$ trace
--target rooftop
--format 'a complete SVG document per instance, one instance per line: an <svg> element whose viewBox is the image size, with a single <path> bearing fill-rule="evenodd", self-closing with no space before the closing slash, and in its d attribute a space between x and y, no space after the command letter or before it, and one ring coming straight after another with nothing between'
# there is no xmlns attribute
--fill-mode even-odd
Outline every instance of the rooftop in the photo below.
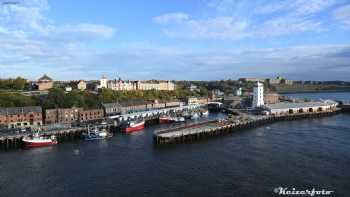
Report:
<svg viewBox="0 0 350 197"><path fill-rule="evenodd" d="M51 78L45 74L40 78L39 77L38 81L52 81L52 78Z"/></svg>
<svg viewBox="0 0 350 197"><path fill-rule="evenodd" d="M316 107L327 106L331 104L335 104L335 102L322 102L317 101L313 102L303 102L295 103L287 102L283 102L272 104L267 104L266 107L270 109L279 109L296 108L301 108Z"/></svg>
<svg viewBox="0 0 350 197"><path fill-rule="evenodd" d="M23 114L33 112L42 113L42 108L39 106L30 106L28 107L16 107L4 108L0 108L0 115L10 115Z"/></svg>

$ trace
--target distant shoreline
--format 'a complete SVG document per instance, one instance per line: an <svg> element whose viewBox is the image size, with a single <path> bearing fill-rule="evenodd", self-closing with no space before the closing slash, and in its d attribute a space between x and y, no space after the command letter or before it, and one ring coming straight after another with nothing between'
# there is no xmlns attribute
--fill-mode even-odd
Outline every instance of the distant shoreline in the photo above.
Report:
<svg viewBox="0 0 350 197"><path fill-rule="evenodd" d="M300 90L302 91L278 91L279 94L292 94L307 93L335 93L340 92L338 93L345 92L350 92L350 90L308 90L304 91Z"/></svg>

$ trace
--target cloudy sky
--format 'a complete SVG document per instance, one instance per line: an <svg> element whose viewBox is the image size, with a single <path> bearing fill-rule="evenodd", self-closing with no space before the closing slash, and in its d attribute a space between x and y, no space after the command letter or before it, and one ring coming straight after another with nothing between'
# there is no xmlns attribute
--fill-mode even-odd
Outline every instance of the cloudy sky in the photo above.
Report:
<svg viewBox="0 0 350 197"><path fill-rule="evenodd" d="M280 75L296 80L350 80L350 0L186 0L107 0L103 1L63 0L52 1L40 0L0 0L0 78L14 77L19 75L31 79L36 79L45 72L55 79L97 79L103 74L110 78L121 77L125 79L175 79L212 80L245 77L272 77Z"/></svg>

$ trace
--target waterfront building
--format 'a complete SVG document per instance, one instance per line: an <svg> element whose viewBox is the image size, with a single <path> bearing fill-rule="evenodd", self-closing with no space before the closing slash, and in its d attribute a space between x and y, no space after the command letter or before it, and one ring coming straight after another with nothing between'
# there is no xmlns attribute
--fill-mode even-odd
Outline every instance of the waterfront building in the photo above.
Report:
<svg viewBox="0 0 350 197"><path fill-rule="evenodd" d="M264 103L267 104L271 104L279 102L279 99L280 95L276 93L267 93L269 94L264 94Z"/></svg>
<svg viewBox="0 0 350 197"><path fill-rule="evenodd" d="M253 88L253 98L252 107L260 107L264 105L264 87L262 83L258 82L257 82L255 86Z"/></svg>
<svg viewBox="0 0 350 197"><path fill-rule="evenodd" d="M38 126L42 125L42 108L39 106L32 106L28 107L16 107L4 108L0 108L0 125L4 125L8 128L22 128Z"/></svg>
<svg viewBox="0 0 350 197"><path fill-rule="evenodd" d="M52 79L53 78L48 77L45 73L41 78L38 79L37 83L38 89L39 91L43 91L51 89L53 87L53 83L54 83Z"/></svg>
<svg viewBox="0 0 350 197"><path fill-rule="evenodd" d="M156 100L151 101L135 100L131 100L133 101L118 102L112 103L104 103L103 106L105 111L105 115L108 116L117 115L121 115L131 113L144 111L151 110L167 108L172 107L177 107L182 105L182 103L178 101L160 102Z"/></svg>
<svg viewBox="0 0 350 197"><path fill-rule="evenodd" d="M104 110L102 109L87 109L89 110L85 110L79 111L79 122L89 122L98 120L102 120L104 117Z"/></svg>
<svg viewBox="0 0 350 197"><path fill-rule="evenodd" d="M47 109L45 112L45 123L48 124L64 123L65 124L72 123L77 121L79 117L79 111L83 110L81 109L83 108L78 108L72 107L74 108L63 108L51 109Z"/></svg>
<svg viewBox="0 0 350 197"><path fill-rule="evenodd" d="M104 115L104 113L103 109L91 109L83 110L83 108L78 108L74 107L72 108L67 108L47 109L45 112L45 123L48 124L54 124L59 123L68 124L76 122L87 122L92 121L99 120L103 119Z"/></svg>
<svg viewBox="0 0 350 197"><path fill-rule="evenodd" d="M337 107L338 103L334 101L330 100L325 100L327 101L306 102L300 102L296 103L288 102L283 102L272 104L267 104L265 107L269 113L269 114L274 115L292 114L296 113L315 112L326 111L334 109Z"/></svg>
<svg viewBox="0 0 350 197"><path fill-rule="evenodd" d="M86 90L87 86L86 82L84 80L80 80L77 84L77 89L82 91Z"/></svg>
<svg viewBox="0 0 350 197"><path fill-rule="evenodd" d="M140 100L135 100L133 101L119 102L111 103L107 103L103 104L103 108L104 106L106 116L117 115L132 113L136 112L145 111L148 109L152 109L153 107L153 102Z"/></svg>

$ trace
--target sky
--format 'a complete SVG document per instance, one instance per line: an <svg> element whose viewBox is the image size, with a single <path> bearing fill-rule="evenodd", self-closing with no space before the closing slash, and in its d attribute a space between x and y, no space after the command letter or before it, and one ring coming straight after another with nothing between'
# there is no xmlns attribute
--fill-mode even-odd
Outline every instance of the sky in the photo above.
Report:
<svg viewBox="0 0 350 197"><path fill-rule="evenodd" d="M103 75L113 78L131 79L209 80L236 79L242 77L253 77L264 78L280 76L295 80L341 80L350 81L350 0L172 0L106 0L102 1L94 0L0 0L0 78L6 78L20 76L33 80L37 79L45 73L56 80L98 79Z"/></svg>

